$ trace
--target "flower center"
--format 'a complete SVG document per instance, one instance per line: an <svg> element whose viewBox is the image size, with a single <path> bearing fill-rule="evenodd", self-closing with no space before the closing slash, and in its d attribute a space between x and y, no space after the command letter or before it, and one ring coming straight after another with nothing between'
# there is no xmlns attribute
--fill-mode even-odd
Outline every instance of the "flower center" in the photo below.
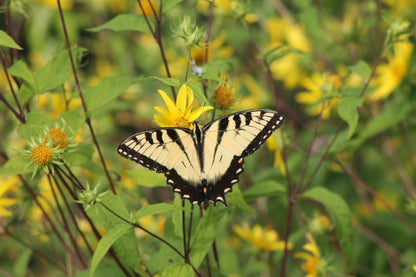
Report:
<svg viewBox="0 0 416 277"><path fill-rule="evenodd" d="M219 86L213 96L214 100L218 107L226 109L231 107L234 101L234 93L229 87L225 86Z"/></svg>
<svg viewBox="0 0 416 277"><path fill-rule="evenodd" d="M52 151L48 146L41 144L37 146L32 150L31 155L33 162L37 165L45 165L51 162L53 153L52 152Z"/></svg>
<svg viewBox="0 0 416 277"><path fill-rule="evenodd" d="M189 121L183 116L179 117L176 121L176 125L177 127L186 128L190 128L190 124L191 125Z"/></svg>
<svg viewBox="0 0 416 277"><path fill-rule="evenodd" d="M56 147L60 149L64 149L67 147L68 143L68 139L66 134L62 129L58 128L54 128L49 130L49 133L52 139L53 143L53 147ZM48 138L46 135L45 140L46 144L48 142Z"/></svg>

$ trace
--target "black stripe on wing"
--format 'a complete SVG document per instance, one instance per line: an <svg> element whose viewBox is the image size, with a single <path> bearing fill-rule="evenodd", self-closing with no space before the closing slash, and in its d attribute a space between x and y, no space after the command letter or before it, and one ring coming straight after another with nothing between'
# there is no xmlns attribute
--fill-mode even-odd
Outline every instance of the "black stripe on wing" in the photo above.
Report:
<svg viewBox="0 0 416 277"><path fill-rule="evenodd" d="M182 131L191 136L191 132L189 129L181 128L161 128L142 132L133 135L124 140L118 147L118 153L122 156L139 164L153 171L160 173L165 173L168 169L166 166L149 157L149 155L144 154L150 147L155 147L154 151L150 155L151 156L157 149L164 155L168 155L167 143L175 143L187 157L188 161L190 160L183 144L177 130ZM163 138L164 134L171 140L166 142Z"/></svg>

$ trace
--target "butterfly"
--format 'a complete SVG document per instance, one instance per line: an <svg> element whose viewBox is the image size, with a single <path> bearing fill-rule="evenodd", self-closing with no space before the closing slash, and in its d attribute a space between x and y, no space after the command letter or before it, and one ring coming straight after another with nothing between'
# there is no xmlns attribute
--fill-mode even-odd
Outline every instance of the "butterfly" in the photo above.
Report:
<svg viewBox="0 0 416 277"><path fill-rule="evenodd" d="M232 186L239 181L239 176L243 172L244 158L253 153L282 125L284 118L281 113L268 109L253 109L230 114L210 122L201 128L197 122L193 122L192 129L171 127L155 129L141 132L133 135L124 140L118 147L118 153L122 156L158 173L164 173L167 180L167 184L172 186L174 192L179 193L183 199L189 200L192 204L213 203L221 202L227 207L225 195L232 191Z"/></svg>

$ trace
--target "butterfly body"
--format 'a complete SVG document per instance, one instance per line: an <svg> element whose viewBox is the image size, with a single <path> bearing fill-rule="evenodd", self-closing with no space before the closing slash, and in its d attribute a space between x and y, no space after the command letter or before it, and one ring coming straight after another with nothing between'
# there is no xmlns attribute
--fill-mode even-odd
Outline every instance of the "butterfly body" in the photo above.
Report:
<svg viewBox="0 0 416 277"><path fill-rule="evenodd" d="M216 203L221 202L226 205L225 194L232 192L232 186L239 181L239 176L243 172L244 158L256 151L283 122L283 116L276 111L264 109L258 109L239 112L225 116L209 123L202 128L194 121L192 130L184 128L162 128L141 132L131 136L121 143L118 149L119 154L156 172L164 173L168 184L173 187L173 191L180 194L183 199L187 199L193 204L200 204L210 202Z"/></svg>

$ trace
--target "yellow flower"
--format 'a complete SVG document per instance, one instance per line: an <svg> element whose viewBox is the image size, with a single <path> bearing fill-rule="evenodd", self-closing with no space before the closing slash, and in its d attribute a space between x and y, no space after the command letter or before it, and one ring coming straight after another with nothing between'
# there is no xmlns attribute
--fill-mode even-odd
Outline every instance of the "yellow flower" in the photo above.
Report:
<svg viewBox="0 0 416 277"><path fill-rule="evenodd" d="M231 89L228 85L224 84L220 84L217 88L213 95L213 99L215 103L219 108L226 109L230 108L233 104L235 99L234 94L234 89Z"/></svg>
<svg viewBox="0 0 416 277"><path fill-rule="evenodd" d="M211 106L198 107L196 110L192 111L192 105L194 98L193 90L184 84L180 89L176 101L176 105L173 101L164 91L158 90L166 105L167 109L157 106L154 107L155 110L161 114L159 115L155 115L154 119L157 124L162 127L173 127L192 128L192 123L198 118L205 112L213 109L213 107Z"/></svg>
<svg viewBox="0 0 416 277"><path fill-rule="evenodd" d="M273 134L267 141L267 146L269 149L275 153L274 167L279 167L280 170L282 175L285 176L286 176L286 172L285 167L283 161L282 154L281 143Z"/></svg>
<svg viewBox="0 0 416 277"><path fill-rule="evenodd" d="M308 226L312 233L317 234L322 234L325 232L333 229L333 225L331 221L327 216L319 214L316 214L313 219L309 222Z"/></svg>
<svg viewBox="0 0 416 277"><path fill-rule="evenodd" d="M224 46L226 38L226 33L222 31L219 35L209 42L208 49L208 62L214 58L220 59L224 59L229 57L233 54L234 50L232 46ZM195 47L191 49L191 55L197 65L200 66L205 63L205 47Z"/></svg>
<svg viewBox="0 0 416 277"><path fill-rule="evenodd" d="M145 0L147 1L140 1L143 11L138 3L137 8L138 13L143 14L144 14L148 17L154 18L155 14L154 12L156 12L156 15L159 9L158 4L154 2L156 1L150 0L152 1Z"/></svg>
<svg viewBox="0 0 416 277"><path fill-rule="evenodd" d="M274 18L267 21L265 26L270 38L270 48L285 45L301 50L306 53L311 53L311 45L301 25L293 24L282 18ZM283 81L286 88L292 89L301 83L305 76L305 72L301 65L304 57L297 53L291 53L273 62L270 67L274 78Z"/></svg>
<svg viewBox="0 0 416 277"><path fill-rule="evenodd" d="M38 0L36 1L47 6L51 8L56 9L58 8L57 1L53 0ZM73 5L73 1L71 0L64 0L60 1L62 9L65 10L71 9Z"/></svg>
<svg viewBox="0 0 416 277"><path fill-rule="evenodd" d="M14 189L16 185L16 178L13 178L13 176L9 177L6 177L0 176L0 218L3 217L8 217L12 215L12 212L11 212L5 208L11 206L17 202L17 199L10 198L5 196L6 192L10 191Z"/></svg>
<svg viewBox="0 0 416 277"><path fill-rule="evenodd" d="M413 269L416 273L416 264L414 266L413 264Z"/></svg>
<svg viewBox="0 0 416 277"><path fill-rule="evenodd" d="M51 148L45 145L41 144L39 144L31 150L31 156L34 164L40 166L49 164L52 160L53 153Z"/></svg>
<svg viewBox="0 0 416 277"><path fill-rule="evenodd" d="M266 229L256 224L251 230L247 221L244 221L241 227L237 225L233 226L233 230L238 236L247 241L255 247L261 250L271 251L280 250L284 250L284 241L280 240L278 234L275 230L270 229ZM289 244L289 248L293 248L291 244Z"/></svg>
<svg viewBox="0 0 416 277"><path fill-rule="evenodd" d="M309 242L304 245L303 249L307 251L296 252L293 257L300 258L306 261L301 264L301 268L308 274L304 275L307 277L313 277L317 276L324 271L325 261L321 259L320 252L313 237L308 232L306 235Z"/></svg>
<svg viewBox="0 0 416 277"><path fill-rule="evenodd" d="M412 55L413 49L413 44L409 42L398 42L394 44L394 54L387 54L387 63L379 65L376 71L376 75L371 83L371 85L376 89L369 95L369 99L373 101L377 101L388 97L401 82L404 78L408 70L409 63Z"/></svg>
<svg viewBox="0 0 416 277"><path fill-rule="evenodd" d="M68 138L66 133L63 129L59 128L53 128L49 130L49 135L51 138L53 143L53 147L57 147L59 149L65 149L68 145ZM47 134L45 137L45 142L47 143L49 139Z"/></svg>
<svg viewBox="0 0 416 277"><path fill-rule="evenodd" d="M339 101L339 98L330 95L334 89L339 89L341 85L340 79L338 76L334 75L327 76L325 79L323 75L317 73L313 73L311 77L307 79L303 82L303 85L308 91L299 92L296 96L296 101L303 104L311 105L309 112L312 115L319 115L322 111L322 118L325 119L329 118L331 111L336 109Z"/></svg>

